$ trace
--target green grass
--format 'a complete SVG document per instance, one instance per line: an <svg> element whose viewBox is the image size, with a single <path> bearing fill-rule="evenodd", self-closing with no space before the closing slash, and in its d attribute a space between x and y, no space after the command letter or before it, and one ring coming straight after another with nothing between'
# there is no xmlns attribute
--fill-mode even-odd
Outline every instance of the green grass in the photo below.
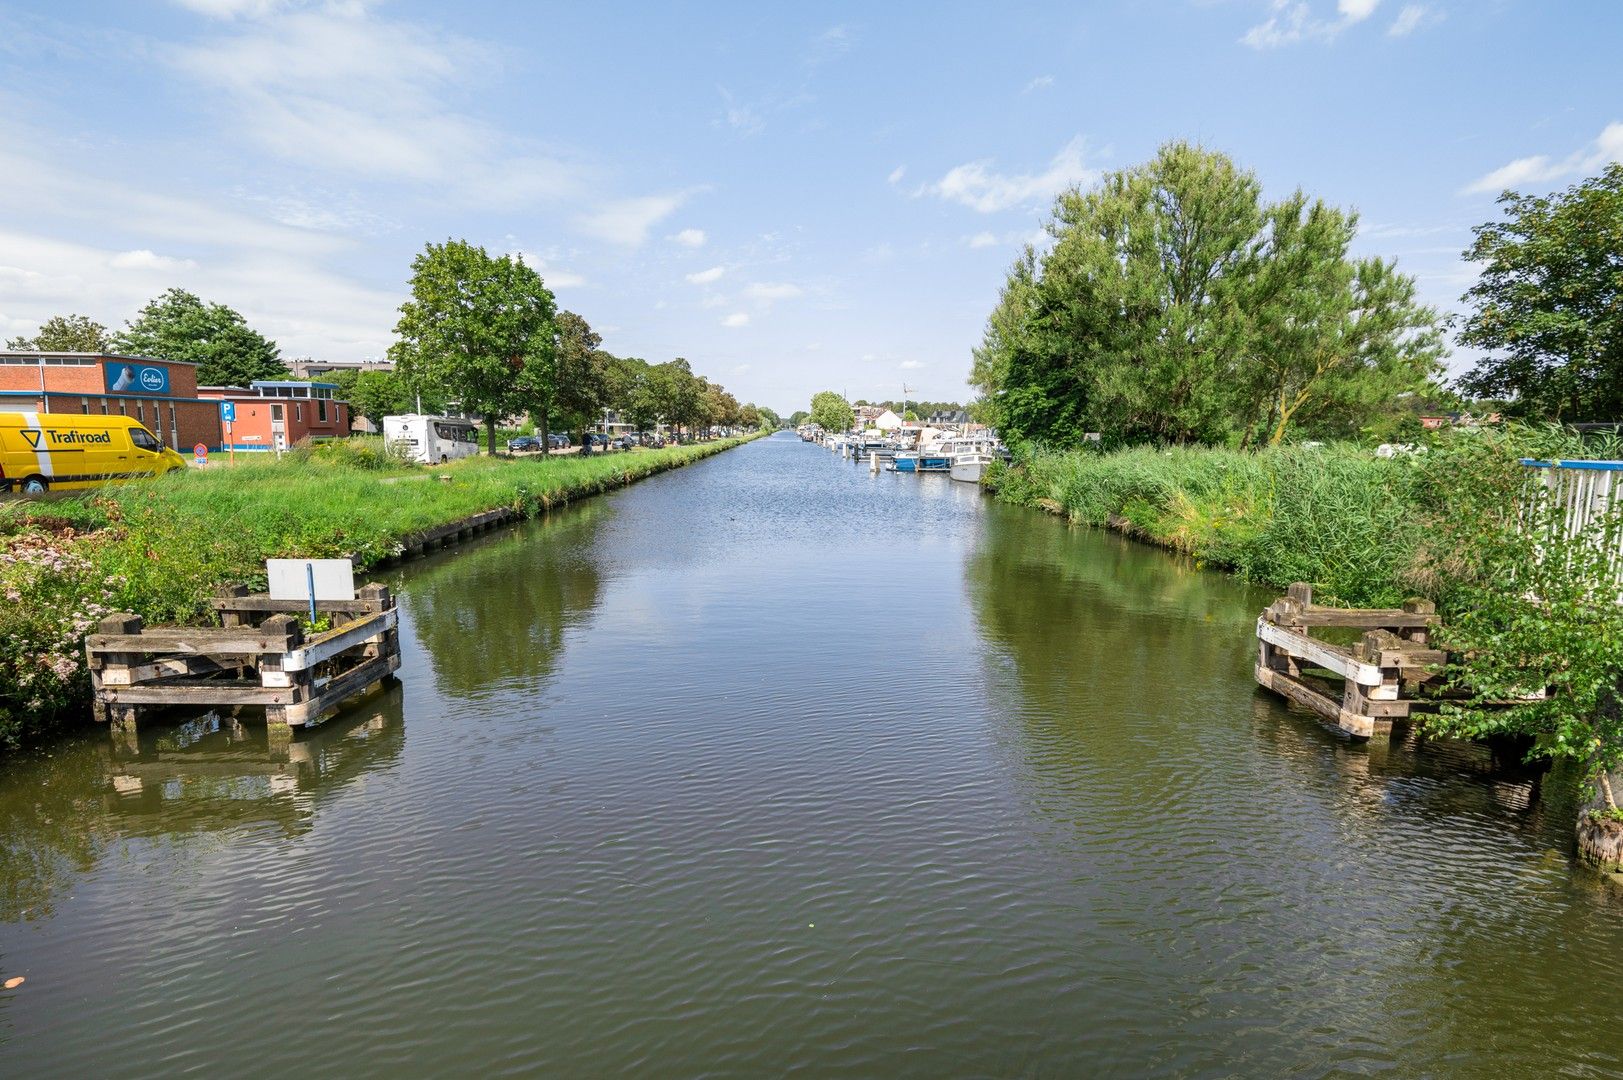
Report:
<svg viewBox="0 0 1623 1080"><path fill-rule="evenodd" d="M1046 508L1081 524L1112 527L1236 572L1261 584L1281 588L1297 581L1310 582L1325 600L1357 606L1389 606L1410 595L1445 593L1448 583L1427 569L1438 561L1428 544L1458 507L1448 497L1451 486L1486 476L1501 477L1519 452L1500 437L1472 436L1419 455L1383 459L1359 446L1285 447L1246 451L1199 447L1135 448L1104 454L1089 452L1041 453L992 477L991 483L1007 501Z"/></svg>
<svg viewBox="0 0 1623 1080"><path fill-rule="evenodd" d="M151 624L203 622L209 617L208 600L222 584L263 585L266 558L353 556L362 570L398 553L411 535L494 509L510 508L527 517L738 445L741 439L622 453L513 459L481 457L427 468L403 464L383 454L380 441L355 439L224 467L178 471L150 481L107 487L77 496L5 503L0 514L0 659L0 745L36 733L58 716L82 711L88 703L88 682L82 659L83 637L99 618L112 611L133 611Z"/></svg>

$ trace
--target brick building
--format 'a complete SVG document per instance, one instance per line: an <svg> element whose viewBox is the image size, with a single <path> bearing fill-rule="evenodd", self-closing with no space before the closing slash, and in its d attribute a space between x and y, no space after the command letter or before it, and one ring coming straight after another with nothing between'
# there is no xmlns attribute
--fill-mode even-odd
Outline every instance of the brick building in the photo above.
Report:
<svg viewBox="0 0 1623 1080"><path fill-rule="evenodd" d="M218 401L203 399L198 392L195 365L186 362L110 354L17 352L0 352L0 411L37 411L62 414L133 416L163 443L185 454L198 442L217 450L221 442Z"/></svg>
<svg viewBox="0 0 1623 1080"><path fill-rule="evenodd" d="M333 383L299 380L268 380L252 382L247 390L239 387L201 387L198 392L201 396L216 401L232 401L235 405L235 420L230 424L229 449L240 451L266 451L290 447L306 439L315 441L348 436L350 432L349 405L335 397L338 387Z"/></svg>

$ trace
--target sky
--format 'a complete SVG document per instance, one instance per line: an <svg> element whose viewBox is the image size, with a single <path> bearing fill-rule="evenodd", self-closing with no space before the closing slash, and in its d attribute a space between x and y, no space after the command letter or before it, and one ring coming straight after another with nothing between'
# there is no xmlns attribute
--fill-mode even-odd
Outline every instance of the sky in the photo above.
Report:
<svg viewBox="0 0 1623 1080"><path fill-rule="evenodd" d="M0 3L0 338L31 333L46 317L77 311L119 328L150 298L175 285L238 309L290 357L356 361L385 354L415 256L426 243L458 238L527 258L567 308L587 317L611 351L659 362L679 355L739 397L789 414L822 388L871 399L967 400L970 358L1009 264L1041 231L1056 192L1146 160L1166 141L1183 138L1232 155L1277 198L1297 189L1361 213L1358 253L1395 259L1433 306L1456 313L1476 270L1461 258L1475 225L1494 219L1499 190L1556 191L1623 157L1623 3L1604 0L1179 0L1036 4L534 4L241 0Z"/></svg>

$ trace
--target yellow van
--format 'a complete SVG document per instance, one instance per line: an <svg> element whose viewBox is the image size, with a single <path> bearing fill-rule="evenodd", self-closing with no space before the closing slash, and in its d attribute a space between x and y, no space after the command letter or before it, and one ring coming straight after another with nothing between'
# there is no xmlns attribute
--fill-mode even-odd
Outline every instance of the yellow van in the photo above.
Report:
<svg viewBox="0 0 1623 1080"><path fill-rule="evenodd" d="M0 412L0 490L38 494L50 489L68 489L92 487L109 481L155 476L187 465L184 457L162 445L144 426L131 417L21 412Z"/></svg>

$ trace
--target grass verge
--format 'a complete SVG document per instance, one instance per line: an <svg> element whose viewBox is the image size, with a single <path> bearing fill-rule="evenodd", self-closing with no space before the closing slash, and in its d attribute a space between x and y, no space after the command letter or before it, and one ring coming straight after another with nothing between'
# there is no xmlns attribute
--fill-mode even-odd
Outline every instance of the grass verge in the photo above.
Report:
<svg viewBox="0 0 1623 1080"><path fill-rule="evenodd" d="M134 611L150 624L205 622L208 598L223 584L263 585L265 558L353 556L362 570L398 553L410 535L504 506L527 516L714 454L748 440L743 438L628 453L518 459L474 458L428 469L404 465L382 453L375 440L347 440L229 467L176 473L147 482L107 487L79 496L37 502L17 500L0 506L0 682L0 745L15 745L88 710L89 686L83 655L83 639L102 617L113 611Z"/></svg>

